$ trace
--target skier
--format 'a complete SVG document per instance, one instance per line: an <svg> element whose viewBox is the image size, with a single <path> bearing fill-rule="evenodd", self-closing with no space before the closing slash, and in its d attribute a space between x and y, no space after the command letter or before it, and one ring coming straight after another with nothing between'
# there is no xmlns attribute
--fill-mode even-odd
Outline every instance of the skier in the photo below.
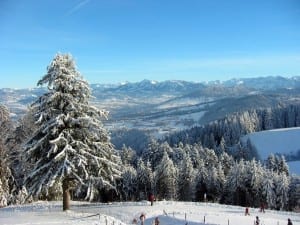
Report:
<svg viewBox="0 0 300 225"><path fill-rule="evenodd" d="M290 218L288 218L288 224L286 225L293 225L293 223L292 223Z"/></svg>
<svg viewBox="0 0 300 225"><path fill-rule="evenodd" d="M259 225L260 223L259 217L257 215L256 218L254 225Z"/></svg>
<svg viewBox="0 0 300 225"><path fill-rule="evenodd" d="M155 219L155 220L154 224L157 225L159 225L160 222L157 216Z"/></svg>
<svg viewBox="0 0 300 225"><path fill-rule="evenodd" d="M250 215L249 210L249 208L247 206L245 209L245 216Z"/></svg>
<svg viewBox="0 0 300 225"><path fill-rule="evenodd" d="M261 203L260 212L266 213L265 212L265 207L264 203Z"/></svg>
<svg viewBox="0 0 300 225"><path fill-rule="evenodd" d="M141 225L144 225L145 218L145 214L143 213L140 215Z"/></svg>
<svg viewBox="0 0 300 225"><path fill-rule="evenodd" d="M149 201L151 202L151 206L153 206L153 201L154 203L155 198L154 194L151 193L149 196Z"/></svg>

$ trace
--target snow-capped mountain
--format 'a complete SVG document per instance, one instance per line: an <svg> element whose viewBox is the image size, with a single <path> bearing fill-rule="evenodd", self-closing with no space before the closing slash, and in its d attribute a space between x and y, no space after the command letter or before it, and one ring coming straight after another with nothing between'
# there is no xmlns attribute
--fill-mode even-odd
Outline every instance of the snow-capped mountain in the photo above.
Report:
<svg viewBox="0 0 300 225"><path fill-rule="evenodd" d="M252 108L262 108L299 102L300 98L300 77L285 78L281 77L263 77L261 78L233 79L225 82L220 82L200 83L176 80L169 80L161 82L146 80L140 82L134 83L127 82L122 84L91 84L94 98L92 99L93 103L100 108L110 111L109 120L104 123L109 129L132 128L148 130L159 135L178 130L184 129L195 125L204 124L216 119L221 118L231 113ZM1 103L7 106L11 112L12 116L16 119L23 115L35 98L42 95L46 90L45 88L23 89L4 88L6 89L0 89L0 99Z"/></svg>
<svg viewBox="0 0 300 225"><path fill-rule="evenodd" d="M250 78L236 79L232 79L224 82L222 83L226 86L231 86L242 85L249 88L253 88L261 90L271 90L287 88L300 88L300 78L299 76L295 76L290 78L286 78L279 76L273 77L275 76L269 76L267 77Z"/></svg>
<svg viewBox="0 0 300 225"><path fill-rule="evenodd" d="M200 83L198 83L176 80L170 80L161 82L146 80L142 80L141 82L133 83L128 82L115 86L110 87L112 88L108 88L105 90L109 92L122 93L128 95L146 94L147 95L173 94L177 94L182 95L182 94L190 91L191 90L196 90L204 87L204 85ZM94 84L93 86L92 84L93 90L97 89Z"/></svg>

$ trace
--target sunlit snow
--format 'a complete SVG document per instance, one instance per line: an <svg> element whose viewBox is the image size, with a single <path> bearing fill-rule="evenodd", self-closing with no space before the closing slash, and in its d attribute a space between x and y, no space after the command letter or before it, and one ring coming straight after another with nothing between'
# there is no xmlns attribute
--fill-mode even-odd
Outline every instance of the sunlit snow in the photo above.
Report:
<svg viewBox="0 0 300 225"><path fill-rule="evenodd" d="M215 224L226 225L242 225L253 224L256 216L259 216L262 225L283 225L287 224L287 219L290 218L294 225L300 224L300 214L293 212L276 211L266 210L265 213L261 213L258 208L250 208L250 216L244 216L245 207L223 205L211 203L179 202L167 201L155 202L153 207L146 201L141 202L110 203L112 204L97 203L72 202L72 209L67 212L62 212L62 207L60 202L41 202L20 206L12 206L0 209L0 224L5 225L17 224L19 225L42 224L49 224L98 225L126 225L133 224L135 219L139 225L140 223L139 216L144 212L146 215L145 225L152 225L156 216L160 221L160 225L201 225L206 224L211 225Z"/></svg>
<svg viewBox="0 0 300 225"><path fill-rule="evenodd" d="M291 128L277 129L251 133L243 137L242 140L245 141L248 139L250 139L252 145L256 148L259 155L263 160L267 158L271 153L275 154L277 153L286 154L295 153L300 150L300 144L299 140L300 134L300 127L294 127L296 128ZM291 172L300 175L300 162L288 162Z"/></svg>

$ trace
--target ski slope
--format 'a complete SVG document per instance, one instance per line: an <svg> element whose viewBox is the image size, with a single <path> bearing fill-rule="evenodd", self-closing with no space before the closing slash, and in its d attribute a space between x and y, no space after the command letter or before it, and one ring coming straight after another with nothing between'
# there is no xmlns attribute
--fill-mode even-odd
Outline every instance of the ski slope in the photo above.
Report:
<svg viewBox="0 0 300 225"><path fill-rule="evenodd" d="M271 153L276 154L276 153L283 154L293 154L300 150L300 144L299 140L300 136L300 127L294 127L296 128L291 128L277 129L258 132L251 133L246 135L242 137L242 141L245 142L249 139L252 145L256 148L259 155L262 160L265 160ZM295 174L300 175L300 161L294 162L288 162L289 168L291 172Z"/></svg>
<svg viewBox="0 0 300 225"><path fill-rule="evenodd" d="M142 202L121 202L108 204L100 203L72 202L71 211L63 212L61 202L38 202L30 204L18 206L12 206L0 209L0 225L10 225L14 224L21 225L34 225L38 224L43 225L61 224L84 225L126 225L133 224L134 219L137 219L137 224L141 224L139 219L140 213L145 213L146 216L145 225L152 225L155 218L158 217L160 221L160 225L201 225L205 224L210 225L242 225L253 224L256 216L260 216L261 225L286 225L289 217L295 225L300 224L300 214L294 212L274 211L268 210L264 213L259 212L258 208L250 208L250 216L244 216L244 207L224 205L209 203L182 202L168 201L155 202L154 206L150 206L150 202L144 201Z"/></svg>

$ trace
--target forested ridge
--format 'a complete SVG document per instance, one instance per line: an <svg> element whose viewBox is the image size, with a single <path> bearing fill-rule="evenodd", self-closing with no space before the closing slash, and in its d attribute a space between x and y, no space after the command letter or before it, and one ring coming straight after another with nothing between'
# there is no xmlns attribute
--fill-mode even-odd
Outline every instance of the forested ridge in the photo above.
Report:
<svg viewBox="0 0 300 225"><path fill-rule="evenodd" d="M244 146L240 142L240 138L245 135L250 133L274 129L283 128L300 127L300 105L296 104L292 104L287 106L279 106L271 108L261 109L254 109L232 114L203 126L196 126L190 129L174 133L165 138L165 139L171 146L178 145L178 143L188 144L201 143L203 147L213 149L217 152L224 151L228 152L236 158L252 159L254 157L259 159L254 149L245 149L247 148L251 148L251 146ZM242 153L242 155L238 154Z"/></svg>
<svg viewBox="0 0 300 225"><path fill-rule="evenodd" d="M89 105L90 89L77 71L72 58L68 55L57 55L53 62L49 65L47 73L38 83L48 85L48 91L34 102L24 117L17 121L11 121L8 108L2 105L0 109L1 134L0 147L0 206L3 206L41 199L53 200L62 198L67 190L74 200L104 201L123 200L145 200L152 192L158 199L189 201L209 201L247 206L258 206L262 203L273 209L293 209L300 206L300 178L290 175L285 157L271 154L266 161L261 161L256 151L248 143L244 144L240 143L240 136L253 132L278 128L295 127L300 125L300 105L279 106L266 109L254 109L233 114L203 126L177 132L161 140L149 139L145 136L139 140L147 143L135 145L143 149L139 151L126 145L117 150L112 144L108 133L104 128L99 118L107 113ZM132 132L133 136L139 134Z"/></svg>

